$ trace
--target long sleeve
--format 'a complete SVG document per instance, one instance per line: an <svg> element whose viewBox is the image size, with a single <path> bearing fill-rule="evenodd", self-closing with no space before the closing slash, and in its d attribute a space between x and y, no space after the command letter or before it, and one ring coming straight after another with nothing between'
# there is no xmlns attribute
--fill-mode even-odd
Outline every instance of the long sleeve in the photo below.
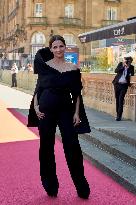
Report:
<svg viewBox="0 0 136 205"><path fill-rule="evenodd" d="M121 73L124 69L123 64L122 66L122 62L120 62L115 70L115 73Z"/></svg>

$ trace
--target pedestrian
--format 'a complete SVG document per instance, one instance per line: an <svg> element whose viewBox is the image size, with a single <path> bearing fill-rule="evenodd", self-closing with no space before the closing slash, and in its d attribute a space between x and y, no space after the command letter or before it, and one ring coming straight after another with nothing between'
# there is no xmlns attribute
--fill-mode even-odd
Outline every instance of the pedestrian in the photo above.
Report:
<svg viewBox="0 0 136 205"><path fill-rule="evenodd" d="M28 64L27 66L28 72L31 71L29 72L33 72L33 69L32 64Z"/></svg>
<svg viewBox="0 0 136 205"><path fill-rule="evenodd" d="M21 67L20 71L25 71L25 66L24 63Z"/></svg>
<svg viewBox="0 0 136 205"><path fill-rule="evenodd" d="M42 184L44 188L48 195L56 197L58 193L59 184L58 179L56 173L56 166L54 153L54 149L56 126L58 125L61 133L62 141L65 155L68 166L72 179L77 191L78 196L85 199L88 199L90 192L89 185L84 175L83 158L82 152L79 143L78 138L78 134L81 133L90 132L90 127L86 116L81 93L82 86L80 70L72 63L66 62L64 58L64 54L66 47L65 41L63 37L59 35L55 35L51 37L49 43L49 47L41 49L37 52L34 62L34 73L38 75L38 79L36 89L30 107L28 118L28 127L38 126L40 138L39 161L40 159L40 172Z"/></svg>
<svg viewBox="0 0 136 205"><path fill-rule="evenodd" d="M12 66L11 71L12 78L12 82L11 87L17 87L17 80L16 76L18 72L18 68L15 62Z"/></svg>
<svg viewBox="0 0 136 205"><path fill-rule="evenodd" d="M123 109L124 99L127 92L128 86L131 86L130 81L130 77L133 76L134 76L134 66L132 65L131 64L133 60L133 58L131 57L125 57L123 62L120 62L115 70L115 73L117 73L113 81L114 88L116 101L116 112L117 114L116 121L121 121L122 117Z"/></svg>

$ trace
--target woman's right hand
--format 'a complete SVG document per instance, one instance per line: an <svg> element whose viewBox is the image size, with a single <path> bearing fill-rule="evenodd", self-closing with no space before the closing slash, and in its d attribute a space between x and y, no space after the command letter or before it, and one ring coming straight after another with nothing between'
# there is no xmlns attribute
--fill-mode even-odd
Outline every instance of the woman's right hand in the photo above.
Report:
<svg viewBox="0 0 136 205"><path fill-rule="evenodd" d="M45 116L45 114L39 111L39 105L35 105L34 107L36 114L38 118L39 119L43 119Z"/></svg>

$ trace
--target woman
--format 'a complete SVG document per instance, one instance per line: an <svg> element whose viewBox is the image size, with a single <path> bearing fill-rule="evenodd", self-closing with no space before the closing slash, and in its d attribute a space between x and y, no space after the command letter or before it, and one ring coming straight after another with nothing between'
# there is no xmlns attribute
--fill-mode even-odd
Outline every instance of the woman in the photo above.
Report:
<svg viewBox="0 0 136 205"><path fill-rule="evenodd" d="M38 78L37 85L32 102L30 107L28 119L28 126L38 126L39 130L40 140L40 148L39 152L40 168L40 172L42 184L48 195L56 197L58 192L59 184L58 179L56 173L56 166L54 153L54 149L56 126L58 125L61 133L64 151L70 173L75 186L79 197L86 199L89 197L90 191L89 185L84 175L83 158L81 150L78 139L78 133L90 132L90 128L85 112L82 99L81 92L82 87L81 80L81 75L79 70L76 65L66 62L64 58L64 54L66 47L64 38L58 35L51 36L49 43L49 48L45 48L38 51L35 57L34 66L34 73L38 74Z"/></svg>

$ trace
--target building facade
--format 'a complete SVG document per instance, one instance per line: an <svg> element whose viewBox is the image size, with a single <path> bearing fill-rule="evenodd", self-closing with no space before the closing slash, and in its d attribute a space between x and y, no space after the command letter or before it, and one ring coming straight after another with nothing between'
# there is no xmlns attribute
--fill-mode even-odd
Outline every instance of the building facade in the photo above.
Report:
<svg viewBox="0 0 136 205"><path fill-rule="evenodd" d="M2 53L4 58L11 60L21 61L21 64L27 61L33 61L34 56L38 49L48 45L48 41L52 34L58 34L62 35L65 39L67 44L72 47L78 47L80 52L80 61L84 61L86 54L90 52L89 48L88 48L81 44L78 38L78 34L85 32L98 28L116 23L126 20L127 18L135 16L136 4L136 0L1 0L0 3L0 53Z"/></svg>

